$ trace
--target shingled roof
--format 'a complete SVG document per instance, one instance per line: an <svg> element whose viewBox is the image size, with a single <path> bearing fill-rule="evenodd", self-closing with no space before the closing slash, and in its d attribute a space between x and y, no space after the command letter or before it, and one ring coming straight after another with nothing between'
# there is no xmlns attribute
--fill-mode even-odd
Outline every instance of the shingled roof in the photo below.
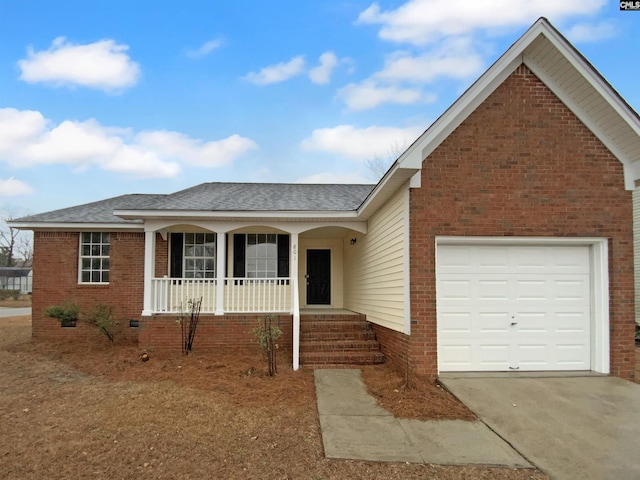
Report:
<svg viewBox="0 0 640 480"><path fill-rule="evenodd" d="M14 220L16 224L27 223L91 223L140 224L142 220L126 220L114 215L113 211L209 211L213 212L230 211L246 212L257 211L292 211L307 212L330 211L351 211L357 209L373 189L375 185L321 184L218 183L204 183L169 195L153 194L129 194L81 205L29 216Z"/></svg>

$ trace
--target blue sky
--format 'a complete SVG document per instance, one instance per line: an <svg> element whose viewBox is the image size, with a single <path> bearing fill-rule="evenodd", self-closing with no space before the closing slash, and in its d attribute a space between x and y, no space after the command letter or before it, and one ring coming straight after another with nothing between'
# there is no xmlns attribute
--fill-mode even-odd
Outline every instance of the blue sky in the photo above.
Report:
<svg viewBox="0 0 640 480"><path fill-rule="evenodd" d="M170 193L205 181L355 183L370 183L376 180L366 162L387 158L407 147L540 16L546 16L593 64L637 111L640 107L640 12L621 12L617 1L493 0L325 1L288 1L112 0L20 1L0 0L0 206L10 206L24 213L37 213L127 193Z"/></svg>

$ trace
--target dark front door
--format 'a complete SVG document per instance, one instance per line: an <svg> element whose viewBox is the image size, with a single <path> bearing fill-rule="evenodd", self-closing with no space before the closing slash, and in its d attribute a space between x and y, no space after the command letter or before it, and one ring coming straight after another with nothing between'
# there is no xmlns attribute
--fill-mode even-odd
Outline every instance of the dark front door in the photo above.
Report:
<svg viewBox="0 0 640 480"><path fill-rule="evenodd" d="M330 305L331 301L330 288L330 267L331 259L330 250L326 249L316 249L312 250L307 250L307 305Z"/></svg>

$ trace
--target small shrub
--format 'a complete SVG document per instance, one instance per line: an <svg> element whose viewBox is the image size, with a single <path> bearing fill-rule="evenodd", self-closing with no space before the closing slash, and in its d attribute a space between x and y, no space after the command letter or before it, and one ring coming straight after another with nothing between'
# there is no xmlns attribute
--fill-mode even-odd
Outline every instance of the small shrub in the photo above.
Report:
<svg viewBox="0 0 640 480"><path fill-rule="evenodd" d="M277 372L276 355L276 351L278 348L277 339L283 334L279 326L279 316L270 314L264 317L262 321L259 320L259 326L255 327L252 331L256 337L259 345L266 351L268 364L269 375L272 376ZM273 324L275 320L278 324Z"/></svg>
<svg viewBox="0 0 640 480"><path fill-rule="evenodd" d="M199 319L202 302L202 297L199 299L188 299L186 303L187 310L186 313L180 304L180 315L176 318L176 323L180 324L181 328L182 351L183 355L187 355L191 352Z"/></svg>
<svg viewBox="0 0 640 480"><path fill-rule="evenodd" d="M7 300L8 298L12 298L12 299L17 301L19 299L20 295L20 291L18 288L17 290L11 289L4 289L0 290L0 300Z"/></svg>
<svg viewBox="0 0 640 480"><path fill-rule="evenodd" d="M83 321L88 324L97 327L99 332L107 337L113 343L115 334L114 328L118 325L113 316L113 306L104 304L95 304L83 317Z"/></svg>
<svg viewBox="0 0 640 480"><path fill-rule="evenodd" d="M51 318L54 318L60 321L62 327L71 326L75 326L77 320L80 312L80 307L76 304L72 302L64 302L62 305L50 306L45 309L45 315Z"/></svg>

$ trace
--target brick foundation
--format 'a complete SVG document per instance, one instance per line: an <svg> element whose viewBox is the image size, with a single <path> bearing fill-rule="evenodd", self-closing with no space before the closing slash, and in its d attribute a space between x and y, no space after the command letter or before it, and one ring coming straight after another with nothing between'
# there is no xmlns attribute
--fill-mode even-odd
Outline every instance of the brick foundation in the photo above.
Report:
<svg viewBox="0 0 640 480"><path fill-rule="evenodd" d="M264 319L264 313L254 315L225 315L221 316L205 315L200 316L193 344L194 351L202 349L206 350L224 347L250 347L256 345L256 338L252 331L258 325L258 321ZM140 323L139 345L141 349L152 351L156 350L169 351L181 351L181 326L177 324L175 315L156 315L149 317L142 317ZM292 347L292 315L280 315L280 328L283 334L278 341L279 349L291 351Z"/></svg>

